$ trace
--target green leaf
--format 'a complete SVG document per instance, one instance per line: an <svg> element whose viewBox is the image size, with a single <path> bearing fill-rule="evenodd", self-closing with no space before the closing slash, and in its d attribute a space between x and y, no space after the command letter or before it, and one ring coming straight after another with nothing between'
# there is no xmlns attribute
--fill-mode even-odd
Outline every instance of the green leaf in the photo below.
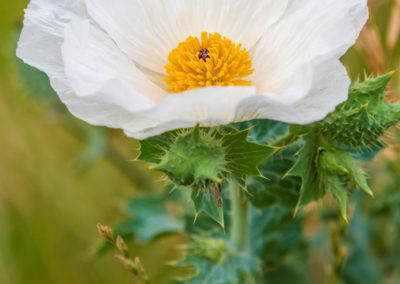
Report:
<svg viewBox="0 0 400 284"><path fill-rule="evenodd" d="M115 229L115 232L123 237L136 236L141 242L147 242L151 241L160 235L182 231L185 225L183 215L180 214L179 204L173 201L170 196L163 196L165 197L145 198L135 198L128 202L126 206L126 210L129 216L128 220L124 222Z"/></svg>
<svg viewBox="0 0 400 284"><path fill-rule="evenodd" d="M113 229L115 235L121 235L125 240L133 237L144 243L150 242L164 235L183 231L186 225L186 220L184 214L184 209L182 205L182 201L178 191L174 191L173 193L161 196L147 197L138 197L131 200L126 204L125 209L127 213L127 218ZM102 254L112 246L107 242L103 242L96 251L96 254ZM168 187L166 192L170 192Z"/></svg>
<svg viewBox="0 0 400 284"><path fill-rule="evenodd" d="M256 211L253 207L251 211L250 236L251 252L261 258L263 267L261 277L256 280L256 283L309 283L307 276L308 264L307 247L305 244L305 240L302 235L302 218L298 218L294 219L291 210L276 206L272 206L260 211Z"/></svg>
<svg viewBox="0 0 400 284"><path fill-rule="evenodd" d="M211 218L219 224L225 231L224 215L222 202L222 196L220 196L221 199L217 200L221 193L220 189L218 185L213 185L210 189L192 188L191 198L193 201L196 213L195 221L199 215L203 212L207 214Z"/></svg>
<svg viewBox="0 0 400 284"><path fill-rule="evenodd" d="M302 178L302 184L299 201L295 211L295 213L303 206L312 201L316 201L322 198L328 191L336 199L343 218L347 221L347 201L349 193L349 188L352 189L359 187L372 196L372 191L369 187L364 173L358 164L350 154L341 150L336 148L322 137L314 133L310 133L304 137L305 144L299 153L298 160L288 174Z"/></svg>
<svg viewBox="0 0 400 284"><path fill-rule="evenodd" d="M194 267L196 271L195 274L187 278L175 282L175 283L192 284L204 284L208 283L231 284L236 284L245 283L246 279L254 275L259 271L260 265L259 260L255 257L243 252L240 253L236 252L227 245L223 239L217 239L207 238L207 240L199 242L199 241L195 239L189 244L187 253L184 260L177 263L176 266L183 267Z"/></svg>
<svg viewBox="0 0 400 284"><path fill-rule="evenodd" d="M395 245L389 250L382 248L383 243L377 240L380 236L386 240L388 235L384 233L384 229L390 222L390 216L385 216L385 221L381 224L374 223L378 218L371 208L377 203L374 199L372 204L368 204L368 208L361 208L361 203L359 202L361 195L358 195L354 212L350 223L346 233L346 240L348 244L348 251L346 259L344 263L341 277L345 283L363 283L368 284L379 283L383 283L382 275L385 261L390 262L389 267L396 261L390 257L390 251L394 252L395 258L398 257L397 247L398 237L394 241ZM363 216L363 211L367 211L372 216ZM377 246L381 248L378 250L373 248ZM373 233L374 229L377 232Z"/></svg>
<svg viewBox="0 0 400 284"><path fill-rule="evenodd" d="M145 161L147 162L156 164L160 162L172 144L172 143L177 135L178 131L171 131L158 136L156 136L140 141L140 154L137 159L141 161Z"/></svg>
<svg viewBox="0 0 400 284"><path fill-rule="evenodd" d="M288 252L297 246L302 242L302 219L298 218L294 219L291 210L276 206L271 206L261 211L257 211L253 207L251 211L250 236L250 242L253 253L261 257L270 265L275 265L280 262L281 258L285 256Z"/></svg>
<svg viewBox="0 0 400 284"><path fill-rule="evenodd" d="M229 134L223 136L221 142L224 148L226 163L226 170L240 178L247 175L262 176L257 166L269 158L279 150L280 148L263 145L248 141L249 130L244 130L235 133Z"/></svg>
<svg viewBox="0 0 400 284"><path fill-rule="evenodd" d="M284 176L293 166L296 161L295 153L297 152L301 145L300 143L296 143L288 147L287 147L282 150L272 158L266 161L263 165L259 167L263 176L268 178L254 177L249 177L247 180L247 189L249 193L248 198L254 206L261 209L269 206L278 205L293 209L296 205L298 201L301 184L301 180L299 177L289 176Z"/></svg>
<svg viewBox="0 0 400 284"><path fill-rule="evenodd" d="M317 200L324 196L325 190L320 187L318 174L317 163L319 148L316 135L313 132L303 137L305 143L301 150L300 150L298 154L298 158L294 166L289 170L288 175L300 177L302 180L302 184L298 204L295 212L300 208L305 205L312 201Z"/></svg>
<svg viewBox="0 0 400 284"><path fill-rule="evenodd" d="M289 125L285 123L271 120L263 119L264 120L255 120L234 124L234 127L238 128L239 130L243 130L250 129L249 140L256 142L260 144L271 144L283 135L287 134L289 129Z"/></svg>

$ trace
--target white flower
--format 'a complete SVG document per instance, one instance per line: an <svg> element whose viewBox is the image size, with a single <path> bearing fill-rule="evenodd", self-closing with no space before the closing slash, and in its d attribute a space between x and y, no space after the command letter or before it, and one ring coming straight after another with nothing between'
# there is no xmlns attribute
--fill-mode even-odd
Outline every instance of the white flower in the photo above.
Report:
<svg viewBox="0 0 400 284"><path fill-rule="evenodd" d="M129 136L141 139L173 129L193 126L198 122L207 126L264 118L299 124L306 124L322 119L347 97L347 91L350 81L339 59L355 41L368 16L367 0L32 0L27 9L17 53L25 62L47 73L52 85L71 112L76 116L92 124L124 129ZM205 39L213 37L213 47L206 45L189 47L194 36L200 39L202 32ZM216 74L214 68L220 68Z"/></svg>

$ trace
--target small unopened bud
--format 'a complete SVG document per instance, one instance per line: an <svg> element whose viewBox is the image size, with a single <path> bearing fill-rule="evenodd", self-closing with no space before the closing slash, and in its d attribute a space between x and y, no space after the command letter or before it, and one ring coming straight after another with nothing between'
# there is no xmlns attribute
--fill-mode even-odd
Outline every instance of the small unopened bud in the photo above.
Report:
<svg viewBox="0 0 400 284"><path fill-rule="evenodd" d="M121 253L126 257L129 257L129 253L128 248L125 242L121 236L119 234L116 240L116 246Z"/></svg>
<svg viewBox="0 0 400 284"><path fill-rule="evenodd" d="M115 241L113 232L112 231L110 227L106 226L103 225L99 223L97 226L99 233L108 241L114 244Z"/></svg>

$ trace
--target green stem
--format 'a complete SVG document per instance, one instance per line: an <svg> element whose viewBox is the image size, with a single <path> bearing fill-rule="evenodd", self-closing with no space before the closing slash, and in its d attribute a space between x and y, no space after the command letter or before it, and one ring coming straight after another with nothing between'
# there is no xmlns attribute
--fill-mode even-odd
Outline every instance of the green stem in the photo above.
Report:
<svg viewBox="0 0 400 284"><path fill-rule="evenodd" d="M247 198L245 197L244 192L240 187L236 180L232 179L230 181L231 207L231 221L232 225L231 238L232 242L236 245L239 250L244 251L248 249L249 222L249 211Z"/></svg>

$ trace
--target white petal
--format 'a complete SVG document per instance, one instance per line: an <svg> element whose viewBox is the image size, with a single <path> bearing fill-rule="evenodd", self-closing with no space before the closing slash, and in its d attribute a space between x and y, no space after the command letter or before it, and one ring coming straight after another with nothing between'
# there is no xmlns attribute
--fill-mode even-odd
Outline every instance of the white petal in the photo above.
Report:
<svg viewBox="0 0 400 284"><path fill-rule="evenodd" d="M189 36L200 36L201 31L218 32L249 49L259 40L262 35L273 23L279 19L285 10L288 0L234 0L112 0L85 0L90 14L112 37L124 52L142 66L164 74L164 66L168 64L168 55L172 49L176 48L179 42L183 41Z"/></svg>
<svg viewBox="0 0 400 284"><path fill-rule="evenodd" d="M329 61L322 63L315 68L315 75L312 82L312 87L305 97L298 101L292 104L287 104L280 101L271 99L272 96L260 95L249 98L243 101L237 110L235 117L235 121L243 121L258 118L264 118L281 121L293 124L306 124L321 120L334 110L337 105L345 101L348 95L348 89L350 85L350 80L344 67L336 58Z"/></svg>
<svg viewBox="0 0 400 284"><path fill-rule="evenodd" d="M353 45L368 17L368 8L365 0L292 0L285 15L272 27L265 34L254 52L253 61L255 71L252 80L259 93L274 94L270 97L285 104L291 104L307 95L312 86L311 82L316 72L315 67L324 61L339 57L344 54L349 47Z"/></svg>
<svg viewBox="0 0 400 284"><path fill-rule="evenodd" d="M207 88L201 88L177 94L172 94L166 97L153 108L146 111L140 112L139 116L149 119L140 121L144 124L138 124L135 120L129 125L125 125L124 129L127 135L133 137L140 139L155 135L171 130L179 128L193 127L197 123L201 123L202 126L212 126L229 124L234 121L236 110L242 101L255 95L255 88L251 87L209 87ZM149 125L145 129L145 123Z"/></svg>
<svg viewBox="0 0 400 284"><path fill-rule="evenodd" d="M18 45L17 55L27 63L47 73L50 79L51 84L70 111L76 116L92 124L120 128L127 122L137 119L131 110L150 106L149 99L139 96L134 99L127 97L131 94L137 95L137 88L144 88L143 82L129 82L131 80L141 80L146 81L141 74L134 70L134 65L132 61L121 53L118 54L118 49L112 49L112 40L102 37L102 44L97 45L95 50L86 50L78 47L84 45L93 47L94 35L82 36L81 32L88 31L88 26L79 27L79 32L73 33L69 35L71 49L65 51L65 56L79 56L79 62L77 62L78 57L68 61L68 68L71 73L79 65L80 71L85 81L80 80L72 73L67 79L62 51L66 28L73 22L86 22L89 18L84 1L74 0L32 0L26 10L24 25ZM113 80L112 75L117 76L120 66L116 66L123 61L123 71L128 72L118 80ZM158 90L152 93L155 88L149 84L150 88L146 88L146 94L157 94ZM90 72L87 72L91 69L96 71L97 79L90 77ZM98 53L105 44L104 55ZM136 89L129 89L135 83ZM99 61L93 63L94 58ZM71 85L72 81L74 85L74 90Z"/></svg>
<svg viewBox="0 0 400 284"><path fill-rule="evenodd" d="M88 18L85 5L82 0L60 0L56 1L50 0L32 0L25 12L24 27L21 33L20 39L18 43L17 55L27 63L45 72L52 77L64 77L64 66L61 54L61 46L64 40L64 32L65 26L73 20Z"/></svg>
<svg viewBox="0 0 400 284"><path fill-rule="evenodd" d="M102 30L91 24L89 20L82 20L73 22L67 26L65 33L65 39L62 50L66 74L70 84L78 96L90 97L94 101L100 101L108 103L111 105L119 105L130 111L136 111L149 108L166 95L166 91L155 85L140 71L136 68L134 64L115 44Z"/></svg>

